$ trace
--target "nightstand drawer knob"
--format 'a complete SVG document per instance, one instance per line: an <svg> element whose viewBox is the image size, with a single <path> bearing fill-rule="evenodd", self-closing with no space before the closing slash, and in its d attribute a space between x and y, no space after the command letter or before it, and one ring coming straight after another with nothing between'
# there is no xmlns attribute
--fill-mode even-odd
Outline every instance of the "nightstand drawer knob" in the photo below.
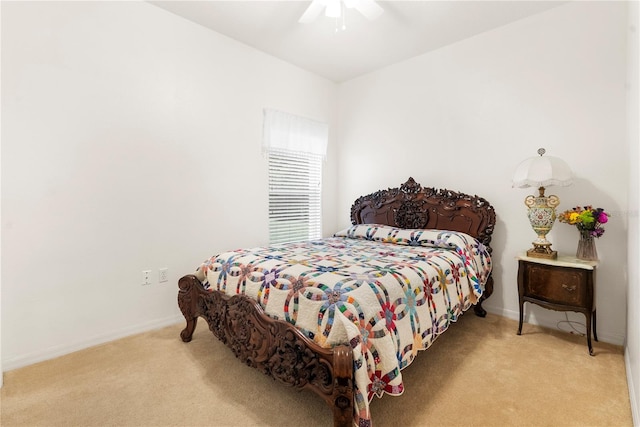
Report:
<svg viewBox="0 0 640 427"><path fill-rule="evenodd" d="M565 284L561 284L562 288L570 292L571 292L575 291L577 287L576 285L570 286L569 286Z"/></svg>

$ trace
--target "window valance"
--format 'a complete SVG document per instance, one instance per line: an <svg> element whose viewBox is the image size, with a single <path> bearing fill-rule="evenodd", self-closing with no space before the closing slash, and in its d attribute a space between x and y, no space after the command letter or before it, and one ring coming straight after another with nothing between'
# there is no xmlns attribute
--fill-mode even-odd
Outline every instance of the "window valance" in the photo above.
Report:
<svg viewBox="0 0 640 427"><path fill-rule="evenodd" d="M274 150L284 150L318 155L325 159L326 155L328 139L328 125L325 123L279 111L265 108L264 113L263 146L263 152Z"/></svg>

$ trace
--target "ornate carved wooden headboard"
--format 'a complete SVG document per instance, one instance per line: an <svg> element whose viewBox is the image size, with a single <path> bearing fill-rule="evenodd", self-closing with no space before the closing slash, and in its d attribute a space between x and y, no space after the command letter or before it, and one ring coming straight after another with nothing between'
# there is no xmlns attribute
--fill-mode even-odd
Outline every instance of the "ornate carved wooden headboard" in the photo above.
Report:
<svg viewBox="0 0 640 427"><path fill-rule="evenodd" d="M360 197L353 204L351 208L351 224L363 224L372 223L389 225L404 228L441 229L463 232L477 238L491 251L490 243L496 219L494 208L482 197L465 194L444 189L424 188L411 177L398 188L391 188Z"/></svg>

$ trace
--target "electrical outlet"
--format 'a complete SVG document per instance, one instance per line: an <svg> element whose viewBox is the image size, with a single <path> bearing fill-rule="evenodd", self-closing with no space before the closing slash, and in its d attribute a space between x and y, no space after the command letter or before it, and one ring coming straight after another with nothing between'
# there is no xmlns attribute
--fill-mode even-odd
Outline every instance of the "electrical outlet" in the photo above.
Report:
<svg viewBox="0 0 640 427"><path fill-rule="evenodd" d="M163 268L159 269L159 283L167 282L168 280L168 268Z"/></svg>
<svg viewBox="0 0 640 427"><path fill-rule="evenodd" d="M142 272L142 285L149 285L151 284L151 280L150 275L151 277L151 270L145 270L143 271Z"/></svg>

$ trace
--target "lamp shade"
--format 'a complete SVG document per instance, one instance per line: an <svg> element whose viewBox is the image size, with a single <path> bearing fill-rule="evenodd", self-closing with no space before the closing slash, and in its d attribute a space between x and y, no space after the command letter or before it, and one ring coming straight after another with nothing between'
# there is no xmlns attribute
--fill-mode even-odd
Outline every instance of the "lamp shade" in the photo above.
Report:
<svg viewBox="0 0 640 427"><path fill-rule="evenodd" d="M521 188L532 187L538 188L552 186L569 186L572 182L572 173L568 165L562 159L551 156L544 156L545 149L538 150L539 156L526 159L518 165L513 176L513 187Z"/></svg>

